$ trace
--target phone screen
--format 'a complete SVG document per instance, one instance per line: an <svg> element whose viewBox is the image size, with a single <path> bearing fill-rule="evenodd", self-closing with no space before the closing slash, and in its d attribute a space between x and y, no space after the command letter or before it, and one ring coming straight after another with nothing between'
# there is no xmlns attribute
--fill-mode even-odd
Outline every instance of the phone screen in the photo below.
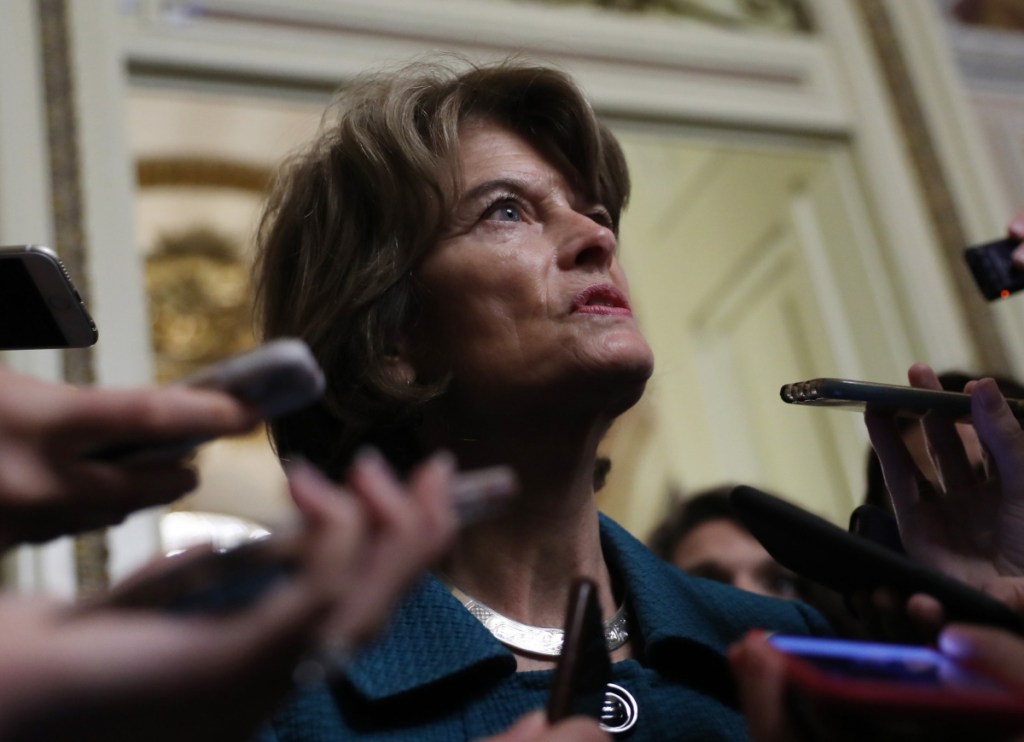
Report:
<svg viewBox="0 0 1024 742"><path fill-rule="evenodd" d="M785 656L787 710L796 728L804 730L807 739L828 739L837 742L889 739L905 742L957 742L964 740L995 740L1016 739L1024 726L1024 690L966 667L928 647L797 636L771 636L768 642Z"/></svg>
<svg viewBox="0 0 1024 742"><path fill-rule="evenodd" d="M792 636L774 636L768 640L774 647L788 654L796 656L827 675L844 679L893 683L906 687L929 688L958 688L976 690L1000 690L1001 686L993 679L968 670L937 651L928 647Z"/></svg>
<svg viewBox="0 0 1024 742"><path fill-rule="evenodd" d="M46 347L66 347L69 342L54 319L45 299L36 287L34 280L21 260L0 260L0 349L20 349Z"/></svg>

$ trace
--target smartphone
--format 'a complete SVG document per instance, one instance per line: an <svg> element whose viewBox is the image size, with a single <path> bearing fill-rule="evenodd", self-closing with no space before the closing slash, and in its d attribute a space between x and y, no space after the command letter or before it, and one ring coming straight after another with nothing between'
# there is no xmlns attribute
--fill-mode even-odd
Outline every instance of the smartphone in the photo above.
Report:
<svg viewBox="0 0 1024 742"><path fill-rule="evenodd" d="M925 592L940 601L949 619L998 627L1024 634L1024 620L1003 603L974 588L861 536L855 535L791 503L748 486L740 485L731 492L729 499L736 515L776 561L800 575L846 595L887 587L906 595Z"/></svg>
<svg viewBox="0 0 1024 742"><path fill-rule="evenodd" d="M600 720L611 670L611 662L605 638L596 584L587 579L580 578L573 581L564 629L563 645L556 667L547 707L547 718L552 724L572 715L583 715Z"/></svg>
<svg viewBox="0 0 1024 742"><path fill-rule="evenodd" d="M302 535L300 531L283 531L228 548L205 551L191 550L167 558L161 571L155 574L144 571L115 586L109 593L84 603L81 608L87 610L90 606L156 610L178 614L224 613L245 608L274 586L294 575L299 563L298 556ZM513 495L516 487L515 477L510 467L496 466L456 474L453 490L455 510L461 517L467 507L475 518L481 518L487 508L496 508ZM603 630L598 612L597 621L603 639Z"/></svg>
<svg viewBox="0 0 1024 742"><path fill-rule="evenodd" d="M875 739L926 740L1001 739L1024 730L1024 687L1013 686L981 670L962 665L930 647L887 644L861 641L798 636L772 635L767 642L784 657L784 680L789 710L814 739Z"/></svg>
<svg viewBox="0 0 1024 742"><path fill-rule="evenodd" d="M971 416L970 395L960 392L953 392L835 378L818 378L784 385L780 388L780 396L785 403L864 411L866 409L892 413L907 417L920 417L931 410L957 421L969 422ZM1018 419L1024 420L1024 400L1007 399L1008 407Z"/></svg>
<svg viewBox="0 0 1024 742"><path fill-rule="evenodd" d="M1012 265L1011 256L1014 250L1021 244L1020 240L1008 237L1002 239L969 247L964 250L964 257L971 271L977 286L985 298L990 301L1008 297L1012 294L1024 288L1024 273Z"/></svg>
<svg viewBox="0 0 1024 742"><path fill-rule="evenodd" d="M298 539L296 534L264 536L230 548L205 551L186 551L167 558L163 571L157 574L141 573L114 587L109 593L86 604L123 609L145 609L180 615L195 614L222 614L242 609L254 602L273 586L291 577L298 566Z"/></svg>
<svg viewBox="0 0 1024 742"><path fill-rule="evenodd" d="M325 386L325 379L308 346L302 340L287 338L274 341L216 364L176 383L188 387L224 391L259 409L264 419L270 419L302 408L321 396ZM90 457L97 460L121 463L141 463L181 458L209 439L197 437L173 441L137 442L106 447L92 453Z"/></svg>
<svg viewBox="0 0 1024 742"><path fill-rule="evenodd" d="M93 345L98 337L96 327L63 264L51 249L37 245L0 247L0 350L85 347Z"/></svg>

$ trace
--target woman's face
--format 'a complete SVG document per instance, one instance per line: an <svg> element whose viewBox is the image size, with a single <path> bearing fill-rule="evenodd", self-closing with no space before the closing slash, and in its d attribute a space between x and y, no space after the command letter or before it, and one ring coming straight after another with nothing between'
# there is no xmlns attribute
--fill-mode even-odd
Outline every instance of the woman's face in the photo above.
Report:
<svg viewBox="0 0 1024 742"><path fill-rule="evenodd" d="M461 135L462 186L447 233L423 262L419 275L424 309L414 329L414 343L439 365L432 372L453 372L452 392L477 405L521 400L571 402L592 394L622 408L611 411L616 415L637 400L653 367L653 356L632 314L626 279L616 257L617 244L605 206L587 200L523 138L493 123L475 122L464 125Z"/></svg>

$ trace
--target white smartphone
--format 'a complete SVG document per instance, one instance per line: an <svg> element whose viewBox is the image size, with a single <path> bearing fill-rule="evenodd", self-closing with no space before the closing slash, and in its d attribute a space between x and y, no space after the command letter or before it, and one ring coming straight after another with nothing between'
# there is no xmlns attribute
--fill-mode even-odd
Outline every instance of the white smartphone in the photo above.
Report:
<svg viewBox="0 0 1024 742"><path fill-rule="evenodd" d="M37 245L0 247L0 350L83 347L93 345L98 337L95 325L61 261L51 249Z"/></svg>
<svg viewBox="0 0 1024 742"><path fill-rule="evenodd" d="M224 391L259 409L264 419L271 419L294 411L306 406L321 396L325 387L325 380L322 372L306 343L293 337L274 341L211 366L176 383L189 387ZM209 439L200 437L172 441L132 443L107 447L93 452L91 458L104 461L123 463L140 463L181 458Z"/></svg>

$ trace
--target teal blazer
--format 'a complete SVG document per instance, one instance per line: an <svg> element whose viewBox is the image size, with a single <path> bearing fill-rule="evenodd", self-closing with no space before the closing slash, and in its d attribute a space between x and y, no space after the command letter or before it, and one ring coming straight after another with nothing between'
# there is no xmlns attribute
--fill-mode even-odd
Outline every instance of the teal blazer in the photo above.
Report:
<svg viewBox="0 0 1024 742"><path fill-rule="evenodd" d="M515 658L433 576L427 576L416 586L398 610L387 633L353 660L345 677L331 685L321 684L295 694L260 735L261 742L328 742L336 740L405 740L430 741L474 740L504 731L524 714L544 707L554 671L516 672ZM677 740L735 740L747 737L725 653L730 645L752 627L792 634L831 634L831 630L817 612L802 603L765 598L712 581L692 577L660 560L617 524L602 515L601 536L606 561L626 591L636 658L614 664L612 681L629 691L637 701L637 724L623 736L631 742Z"/></svg>

